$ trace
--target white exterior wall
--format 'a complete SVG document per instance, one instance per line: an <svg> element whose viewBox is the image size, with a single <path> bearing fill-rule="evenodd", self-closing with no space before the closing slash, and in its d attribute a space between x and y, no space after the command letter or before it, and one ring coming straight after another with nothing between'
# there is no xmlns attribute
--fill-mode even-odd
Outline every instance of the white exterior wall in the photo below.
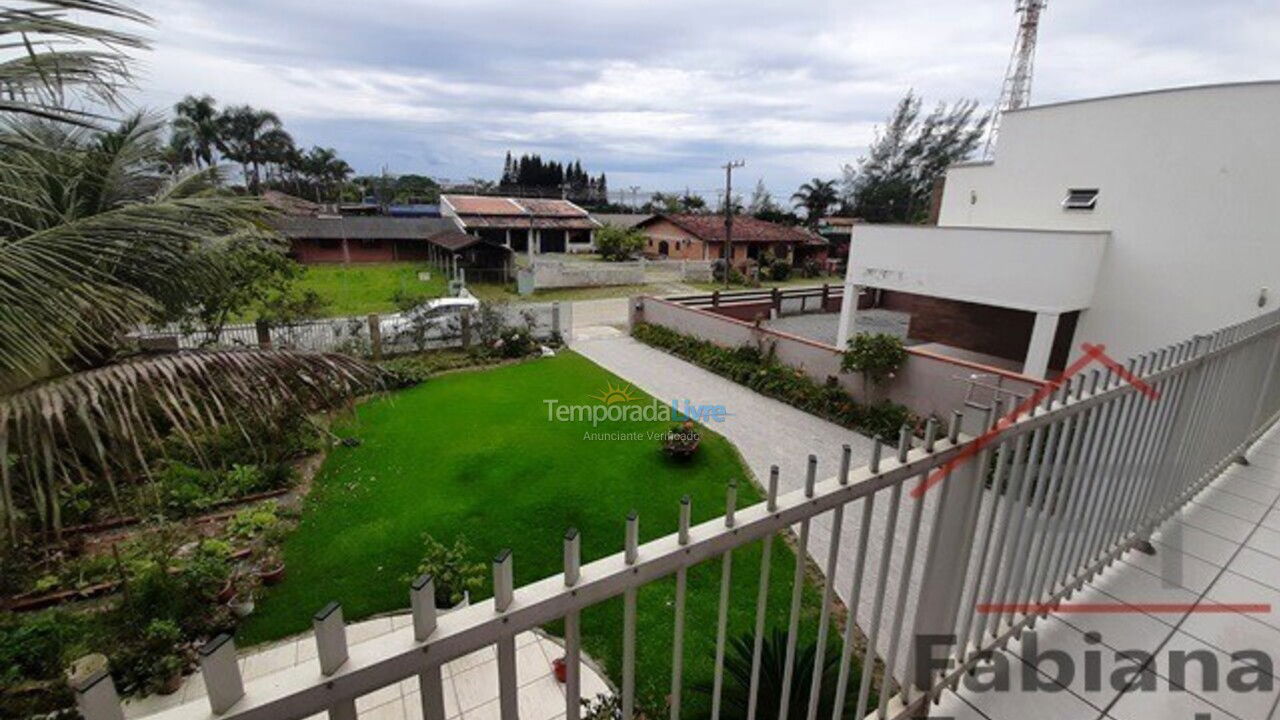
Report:
<svg viewBox="0 0 1280 720"><path fill-rule="evenodd" d="M1063 313L1088 307L1095 290L1095 280L1108 243L1106 232L1064 232L999 229L951 228L905 225L858 225L852 237L856 252L852 253L846 277L846 293L854 286L870 287L1037 312Z"/></svg>
<svg viewBox="0 0 1280 720"><path fill-rule="evenodd" d="M1280 117L1280 81L1183 89L1028 108L1004 116L995 163L956 166L948 172L939 225L957 226L1111 231L1093 298L1080 318L1072 348L1075 355L1081 342L1105 343L1113 356L1124 357L1274 309L1280 284L1280 137L1275 120ZM1094 211L1067 211L1060 206L1068 188L1099 188L1098 204ZM1260 309L1257 302L1262 288L1268 288L1268 302Z"/></svg>

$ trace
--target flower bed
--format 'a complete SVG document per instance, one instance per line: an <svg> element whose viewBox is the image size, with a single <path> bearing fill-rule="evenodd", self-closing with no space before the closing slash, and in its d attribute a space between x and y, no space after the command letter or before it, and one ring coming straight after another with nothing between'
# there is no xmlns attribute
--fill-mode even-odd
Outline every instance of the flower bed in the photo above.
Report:
<svg viewBox="0 0 1280 720"><path fill-rule="evenodd" d="M831 378L824 384L816 382L801 371L778 362L771 354L748 345L731 349L657 325L639 323L632 330L632 336L639 341L670 353L758 392L867 435L894 438L902 424L914 421L911 412L904 406L888 401L871 404L858 403Z"/></svg>

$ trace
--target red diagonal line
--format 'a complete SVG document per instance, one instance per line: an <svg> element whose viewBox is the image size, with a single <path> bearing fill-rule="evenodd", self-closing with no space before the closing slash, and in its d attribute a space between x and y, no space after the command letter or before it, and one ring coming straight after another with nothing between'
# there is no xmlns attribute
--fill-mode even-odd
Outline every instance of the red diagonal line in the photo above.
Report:
<svg viewBox="0 0 1280 720"><path fill-rule="evenodd" d="M998 614L1011 612L1023 614L1041 614L1049 612L1061 614L1123 614L1130 613L1173 614L1193 613L1202 614L1250 613L1270 613L1272 605L1265 603L1204 604L1188 603L1139 603L1135 604L1119 603L980 603L977 607L978 613L989 614Z"/></svg>
<svg viewBox="0 0 1280 720"><path fill-rule="evenodd" d="M1159 393L1149 385L1135 376L1120 364L1103 352L1101 348L1097 348L1096 355L1094 351L1095 346L1085 342L1082 346L1086 353L1092 354L1107 367L1113 371L1121 378L1133 386L1153 400L1158 399Z"/></svg>
<svg viewBox="0 0 1280 720"><path fill-rule="evenodd" d="M910 492L912 499L920 499L927 491L950 475L958 466L969 460L988 446L994 437L1014 422L1023 414L1028 412L1086 367L1092 360L1097 360L1114 371L1117 375L1154 400L1159 398L1158 392L1131 373L1105 353L1105 345L1082 343L1083 354L1067 367L1060 376L1058 381L1044 381L1038 390L1008 413L1000 418L992 427L977 438L960 453L936 469Z"/></svg>

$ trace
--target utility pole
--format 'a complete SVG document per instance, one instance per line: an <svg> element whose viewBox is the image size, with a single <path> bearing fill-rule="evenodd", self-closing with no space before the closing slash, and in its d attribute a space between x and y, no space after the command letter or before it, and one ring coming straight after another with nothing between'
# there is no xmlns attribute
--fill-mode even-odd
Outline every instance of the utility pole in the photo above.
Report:
<svg viewBox="0 0 1280 720"><path fill-rule="evenodd" d="M724 277L725 288L729 288L732 256L732 237L733 215L732 190L732 173L733 169L745 166L745 160L728 161L722 168L725 170L725 232L724 255L725 260Z"/></svg>

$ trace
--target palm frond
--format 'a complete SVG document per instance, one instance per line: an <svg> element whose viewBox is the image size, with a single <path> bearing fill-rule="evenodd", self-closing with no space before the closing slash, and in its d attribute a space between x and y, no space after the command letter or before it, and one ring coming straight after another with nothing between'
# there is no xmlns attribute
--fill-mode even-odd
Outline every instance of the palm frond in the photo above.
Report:
<svg viewBox="0 0 1280 720"><path fill-rule="evenodd" d="M114 107L120 91L130 78L126 50L146 48L146 42L134 34L70 19L73 13L144 23L150 21L147 16L125 4L109 0L18 0L0 12L0 113L22 115L87 126L96 124L103 118L94 112L74 107L67 101L67 91L83 92L89 100Z"/></svg>
<svg viewBox="0 0 1280 720"><path fill-rule="evenodd" d="M67 367L67 359L81 357L85 350L100 345L112 345L120 332L146 319L156 305L155 297L178 294L216 268L201 267L196 249L215 238L246 233L262 233L259 222L267 212L257 199L226 197L201 197L132 205L52 227L10 240L0 239L0 376L36 377L46 366Z"/></svg>
<svg viewBox="0 0 1280 720"><path fill-rule="evenodd" d="M332 409L352 397L386 388L387 376L376 368L346 355L263 350L183 351L143 357L58 378L0 398L0 514L12 539L19 513L38 518L46 530L58 530L58 502L50 501L63 483L82 478L113 478L148 474L147 460L157 443L173 435L187 440L217 425L236 425L249 418L259 421Z"/></svg>

